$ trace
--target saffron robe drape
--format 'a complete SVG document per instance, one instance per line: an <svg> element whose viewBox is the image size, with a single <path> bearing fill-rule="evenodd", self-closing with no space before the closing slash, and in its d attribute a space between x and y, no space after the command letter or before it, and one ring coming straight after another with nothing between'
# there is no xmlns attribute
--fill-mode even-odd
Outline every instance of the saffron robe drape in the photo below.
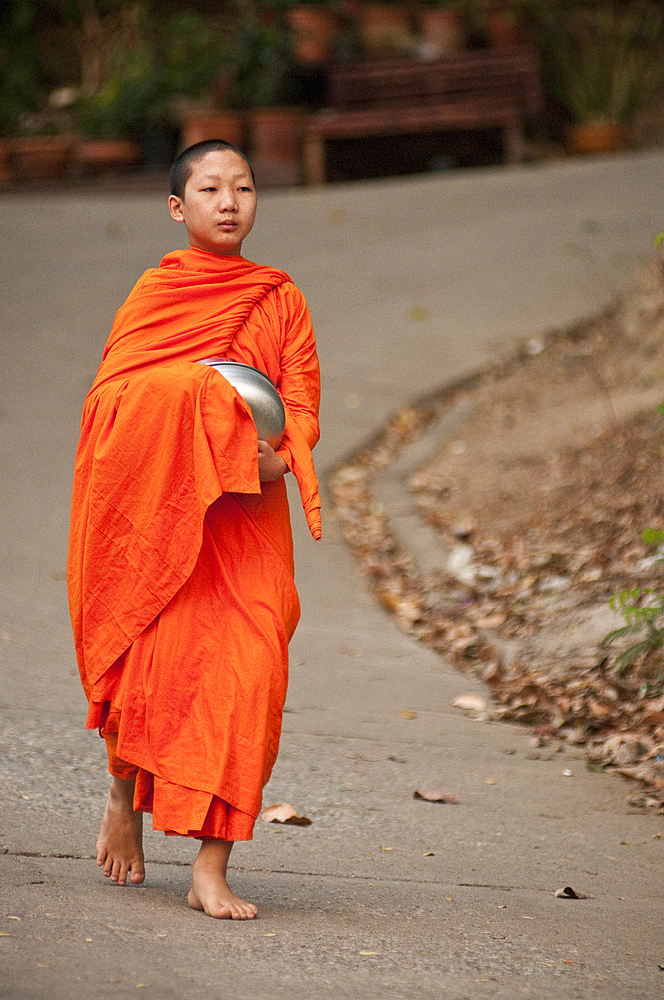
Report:
<svg viewBox="0 0 664 1000"><path fill-rule="evenodd" d="M191 363L216 354L247 363L265 372L278 387L286 409L286 431L279 452L296 476L311 533L320 538L320 504L310 451L318 439L319 378L314 336L304 298L284 272L194 249L168 254L158 268L145 272L118 313L97 376L85 403L75 467L68 572L70 605L79 669L90 707L86 726L117 735L113 752L138 770L135 807L152 812L154 827L174 833L248 839L277 753L287 681L287 647L300 613L293 577L292 541L285 482L259 483L256 433L249 409L233 388L212 368ZM228 814L242 816L229 835Z"/></svg>

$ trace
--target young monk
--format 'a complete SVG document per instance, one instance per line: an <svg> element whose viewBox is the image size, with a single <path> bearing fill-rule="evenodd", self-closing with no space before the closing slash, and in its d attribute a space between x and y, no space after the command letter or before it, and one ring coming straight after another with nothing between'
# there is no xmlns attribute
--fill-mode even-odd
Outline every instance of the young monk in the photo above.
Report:
<svg viewBox="0 0 664 1000"><path fill-rule="evenodd" d="M320 538L320 504L310 451L318 440L319 373L313 332L304 298L284 272L249 262L239 254L255 220L256 196L251 169L241 151L222 141L206 141L186 149L172 165L170 215L186 227L191 248L170 254L143 275L116 316L98 373L85 404L75 470L68 575L71 613L81 677L89 703L87 728L98 728L106 743L112 780L97 846L97 861L106 877L119 885L143 883L142 813L152 813L154 829L201 840L187 903L215 918L252 919L258 908L233 893L225 877L233 842L250 839L277 753L287 681L287 648L300 614L294 583L292 541L284 473L294 472L312 535ZM258 439L248 405L215 369L194 362L217 355L252 365L267 374L278 388L286 410L286 432L277 451Z"/></svg>

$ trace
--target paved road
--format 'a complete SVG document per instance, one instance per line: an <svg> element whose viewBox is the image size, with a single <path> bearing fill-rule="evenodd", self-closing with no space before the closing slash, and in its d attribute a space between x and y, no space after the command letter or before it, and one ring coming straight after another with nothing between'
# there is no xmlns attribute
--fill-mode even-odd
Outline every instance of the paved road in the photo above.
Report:
<svg viewBox="0 0 664 1000"><path fill-rule="evenodd" d="M144 888L109 887L90 859L107 784L102 741L83 730L84 700L77 679L67 614L64 576L70 481L81 403L93 377L113 314L140 272L182 241L160 195L8 194L0 199L2 304L0 644L0 850L0 997L15 1000L77 1000L90 997L215 998L232 994L241 1000L406 997L649 1000L663 990L664 945L661 931L663 819L629 809L628 787L615 777L587 772L582 753L571 749L549 761L530 759L527 730L472 722L450 706L457 693L478 688L401 633L371 601L333 522L326 519L323 543L310 542L300 512L294 518L303 619L292 645L292 677L281 753L265 801L290 801L315 821L309 829L258 825L255 840L233 853L237 888L261 904L261 919L248 926L212 921L183 905L192 844L152 833L148 838L149 877ZM370 435L395 408L492 360L516 340L572 322L611 301L664 224L664 154L651 153L523 168L469 172L265 195L246 256L286 268L306 293L315 319L324 374L323 439L316 455L321 475ZM425 786L456 791L460 804L443 807L413 800L413 789ZM592 894L593 899L567 902L551 894L566 884Z"/></svg>

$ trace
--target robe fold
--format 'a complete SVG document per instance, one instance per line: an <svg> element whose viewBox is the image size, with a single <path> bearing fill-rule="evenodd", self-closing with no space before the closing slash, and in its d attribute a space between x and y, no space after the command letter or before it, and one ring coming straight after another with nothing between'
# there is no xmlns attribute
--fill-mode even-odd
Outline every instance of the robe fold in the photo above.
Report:
<svg viewBox="0 0 664 1000"><path fill-rule="evenodd" d="M140 279L117 314L95 382L86 399L75 466L68 571L69 601L80 673L89 704L87 727L100 729L109 743L109 757L137 775L135 807L153 813L154 828L185 835L249 839L278 749L287 680L287 648L300 614L294 583L292 541L285 482L259 483L257 437L250 410L233 387L211 367L192 363L211 356L223 356L252 365L269 375L283 397L287 428L278 451L297 478L305 514L314 538L320 537L320 500L310 451L318 439L319 378L314 336L304 298L284 272L192 248L172 253Z"/></svg>

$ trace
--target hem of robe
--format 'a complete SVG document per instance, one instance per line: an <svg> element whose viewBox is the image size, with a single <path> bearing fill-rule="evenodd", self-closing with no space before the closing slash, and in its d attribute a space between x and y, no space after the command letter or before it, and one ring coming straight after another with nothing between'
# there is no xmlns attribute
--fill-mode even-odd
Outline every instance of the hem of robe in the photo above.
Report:
<svg viewBox="0 0 664 1000"><path fill-rule="evenodd" d="M98 726L100 735L105 740L109 763L110 774L123 780L136 780L133 805L134 811L153 814L152 829L164 832L166 836L182 836L198 839L219 839L227 841L252 841L256 817L239 809L213 793L186 787L164 779L139 766L124 760L117 754L119 713L110 711L104 706L94 706L101 709L103 714L108 713L106 722Z"/></svg>

